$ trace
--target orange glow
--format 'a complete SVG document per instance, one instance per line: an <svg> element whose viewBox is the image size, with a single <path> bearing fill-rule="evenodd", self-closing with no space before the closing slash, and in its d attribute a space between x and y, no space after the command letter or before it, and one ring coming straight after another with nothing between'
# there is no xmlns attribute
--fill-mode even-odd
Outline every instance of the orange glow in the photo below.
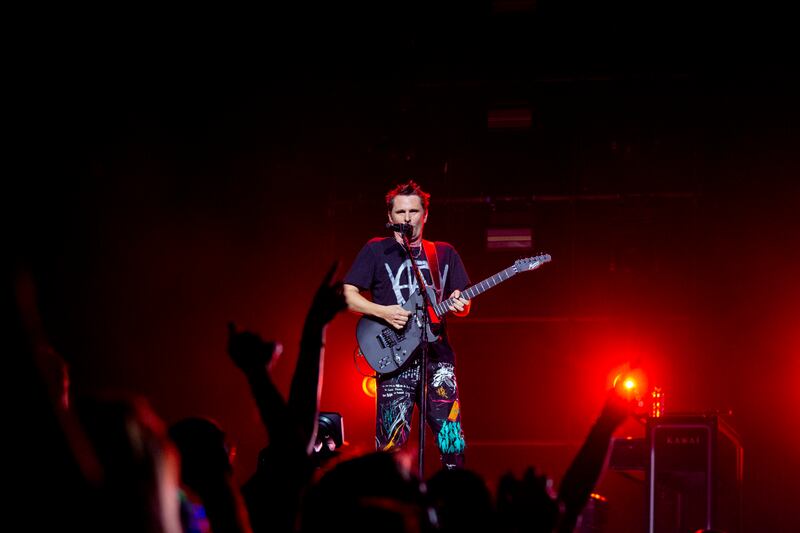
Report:
<svg viewBox="0 0 800 533"><path fill-rule="evenodd" d="M371 398L375 398L377 394L376 391L376 379L372 376L365 376L362 381L362 389L365 395Z"/></svg>

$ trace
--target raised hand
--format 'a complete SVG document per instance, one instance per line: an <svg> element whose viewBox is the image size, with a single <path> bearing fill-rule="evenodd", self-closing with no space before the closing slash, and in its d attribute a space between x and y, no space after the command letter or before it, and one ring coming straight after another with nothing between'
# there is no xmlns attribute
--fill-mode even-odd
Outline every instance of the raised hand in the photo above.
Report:
<svg viewBox="0 0 800 533"><path fill-rule="evenodd" d="M604 404L598 420L616 427L623 422L626 418L634 412L638 404L635 399L629 399L620 394L616 389L611 389L607 394L606 400Z"/></svg>
<svg viewBox="0 0 800 533"><path fill-rule="evenodd" d="M311 305L307 315L307 322L319 325L324 325L331 321L337 313L345 309L347 305L343 295L343 285L341 281L332 282L334 276L339 266L339 261L335 260L324 277L322 282L315 294Z"/></svg>
<svg viewBox="0 0 800 533"><path fill-rule="evenodd" d="M238 368L246 372L266 366L271 368L282 352L282 344L275 341L264 341L258 334L248 331L237 331L237 326L232 322L228 322L228 343L227 347L229 355Z"/></svg>
<svg viewBox="0 0 800 533"><path fill-rule="evenodd" d="M532 467L528 467L521 478L516 478L513 474L508 473L501 477L497 491L497 507L506 529L511 531L550 532L558 522L561 512L561 505L557 500L552 488L552 480L545 475L539 473Z"/></svg>

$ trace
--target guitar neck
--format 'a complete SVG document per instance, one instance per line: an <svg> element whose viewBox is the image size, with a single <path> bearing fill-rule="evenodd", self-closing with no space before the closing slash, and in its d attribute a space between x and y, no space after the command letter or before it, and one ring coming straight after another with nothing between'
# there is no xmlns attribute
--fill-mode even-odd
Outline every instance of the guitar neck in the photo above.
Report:
<svg viewBox="0 0 800 533"><path fill-rule="evenodd" d="M491 288L518 274L513 265L462 291L461 296L466 299L469 300ZM449 305L453 300L449 298L434 306L434 311L438 317L442 317L450 310Z"/></svg>

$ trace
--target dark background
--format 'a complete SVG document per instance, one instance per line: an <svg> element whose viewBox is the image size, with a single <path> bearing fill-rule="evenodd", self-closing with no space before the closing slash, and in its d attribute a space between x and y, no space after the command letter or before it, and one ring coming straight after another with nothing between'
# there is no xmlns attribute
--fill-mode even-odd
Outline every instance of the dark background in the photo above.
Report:
<svg viewBox="0 0 800 533"><path fill-rule="evenodd" d="M366 239L383 233L383 193L400 181L413 176L433 195L426 236L456 245L474 283L505 268L519 257L548 252L554 261L481 296L468 318L452 322L470 464L491 482L504 470L535 464L558 480L596 415L614 369L635 361L666 392L668 412L729 412L745 448L745 530L795 531L800 362L798 258L798 80L788 16L765 6L742 9L718 5L499 1L492 3L398 3L273 9L271 13L93 14L28 18L11 51L14 95L7 100L14 130L6 191L11 239L35 265L48 333L71 365L74 389L83 392L120 388L145 394L168 423L196 413L214 417L239 445L238 476L246 480L265 439L244 380L225 355L226 324L230 319L284 342L286 350L275 377L287 390L305 310L328 265L339 257L342 276ZM342 314L329 326L322 409L343 412L350 447L371 449L375 405L361 391L361 376L353 362L355 316ZM532 251L488 251L485 232L502 227L531 228L535 240ZM489 118L499 109L531 114L529 126L499 129ZM641 514L634 486L632 501L608 488L613 512ZM642 433L634 423L622 433Z"/></svg>

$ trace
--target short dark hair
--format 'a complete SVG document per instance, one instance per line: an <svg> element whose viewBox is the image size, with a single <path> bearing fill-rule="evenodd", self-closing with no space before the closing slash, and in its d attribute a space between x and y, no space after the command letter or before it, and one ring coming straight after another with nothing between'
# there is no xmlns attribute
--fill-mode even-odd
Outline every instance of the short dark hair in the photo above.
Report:
<svg viewBox="0 0 800 533"><path fill-rule="evenodd" d="M427 211L429 206L430 194L423 191L419 185L412 180L409 180L408 182L398 185L387 193L385 198L388 211L392 211L394 198L399 195L409 196L414 195L418 196L421 200L422 205L424 210Z"/></svg>

